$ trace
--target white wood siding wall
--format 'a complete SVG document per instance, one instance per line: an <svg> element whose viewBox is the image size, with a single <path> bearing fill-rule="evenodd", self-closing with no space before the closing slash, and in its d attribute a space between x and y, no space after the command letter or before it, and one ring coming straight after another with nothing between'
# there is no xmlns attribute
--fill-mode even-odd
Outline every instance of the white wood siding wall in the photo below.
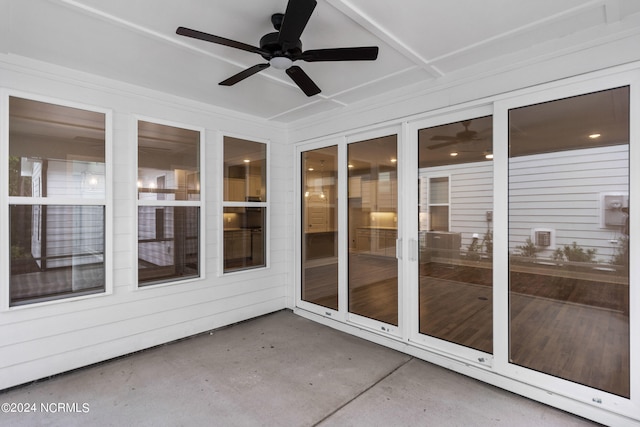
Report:
<svg viewBox="0 0 640 427"><path fill-rule="evenodd" d="M509 194L509 247L512 254L518 245L523 245L527 238L531 238L532 228L547 228L555 230L556 246L570 245L575 241L584 249L593 248L597 250L596 259L601 262L609 262L617 246L614 242L621 238L621 227L601 227L601 193L613 192L628 193L629 159L627 145L575 150L511 158L510 163ZM553 247L537 254L538 258L552 257Z"/></svg>
<svg viewBox="0 0 640 427"><path fill-rule="evenodd" d="M77 72L0 54L0 89L10 90L13 95L30 94L65 101L111 109L113 113L113 160L112 164L113 208L112 251L106 254L112 261L110 294L0 310L0 390L146 348L281 309L286 307L292 264L292 217L290 148L286 144L286 135L283 128L203 104ZM137 290L134 282L136 263L134 251L138 236L133 235L137 212L136 204L135 115L155 118L205 129L205 209L203 217L206 254L202 267L205 278L166 286L153 286ZM222 276L218 270L222 235L221 186L220 132L270 141L270 227L266 234L271 237L270 268ZM0 258L2 292L6 292L9 268L7 255ZM0 254L7 254L8 248L3 248ZM8 220L3 214L0 221Z"/></svg>

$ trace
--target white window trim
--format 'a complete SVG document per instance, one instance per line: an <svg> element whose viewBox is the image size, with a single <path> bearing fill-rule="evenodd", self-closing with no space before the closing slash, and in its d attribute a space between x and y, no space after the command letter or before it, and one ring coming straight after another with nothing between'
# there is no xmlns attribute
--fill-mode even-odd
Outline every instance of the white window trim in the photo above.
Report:
<svg viewBox="0 0 640 427"><path fill-rule="evenodd" d="M62 197L58 198L26 197L10 197L8 193L9 180L8 168L1 168L0 179L0 230L2 235L9 236L9 205L39 204L41 205L104 206L104 233L104 262L105 276L104 291L85 295L81 295L23 304L15 306L10 306L10 288L9 283L11 263L8 241L0 245L0 259L6 260L0 266L0 281L6 284L0 294L0 312L15 311L61 304L107 296L113 294L113 202L112 183L113 159L112 155L113 139L113 114L112 110L53 97L37 95L21 91L2 89L0 93L0 162L4 165L8 165L9 151L9 98L14 97L105 114L105 199L86 199Z"/></svg>
<svg viewBox="0 0 640 427"><path fill-rule="evenodd" d="M218 132L218 148L219 168L218 177L219 181L218 188L219 205L216 227L218 231L218 277L226 277L241 274L246 274L254 272L261 272L270 268L271 226L271 163L270 159L271 145L271 141L268 139L228 132ZM228 201L224 201L224 137L240 139L252 142L266 144L265 161L266 165L265 192L266 202L250 202ZM225 207L261 207L266 209L265 222L263 231L264 251L264 266L250 267L224 272L224 234L223 215Z"/></svg>
<svg viewBox="0 0 640 427"><path fill-rule="evenodd" d="M131 186L133 205L132 214L132 258L137 261L138 257L138 211L140 206L173 207L199 207L200 211L199 236L199 275L195 277L179 278L156 283L151 283L141 286L138 281L138 271L137 262L131 266L133 291L143 291L204 280L206 276L206 256L205 252L206 246L206 204L205 196L206 192L205 159L205 128L141 115L133 115L131 119L131 145L132 149L131 158L133 158L132 175L135 178ZM141 121L199 132L199 163L200 185L200 200L196 201L158 200L138 200L138 124Z"/></svg>

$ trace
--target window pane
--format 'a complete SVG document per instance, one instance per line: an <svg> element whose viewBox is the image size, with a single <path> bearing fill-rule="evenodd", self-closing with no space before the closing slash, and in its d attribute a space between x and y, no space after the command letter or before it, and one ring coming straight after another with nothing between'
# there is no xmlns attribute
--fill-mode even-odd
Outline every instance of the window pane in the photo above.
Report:
<svg viewBox="0 0 640 427"><path fill-rule="evenodd" d="M398 261L396 257L397 222L397 136L394 135L355 143L348 144L349 208L349 312L394 325L398 325Z"/></svg>
<svg viewBox="0 0 640 427"><path fill-rule="evenodd" d="M200 207L172 207L138 206L138 281L141 286L187 278L198 277L200 270L199 262L200 244L199 236L200 222Z"/></svg>
<svg viewBox="0 0 640 427"><path fill-rule="evenodd" d="M420 333L489 353L493 352L492 318L493 232L492 216L493 202L493 163L489 155L492 151L492 117L488 116L419 130L419 204L418 208L420 249L419 256L419 281Z"/></svg>
<svg viewBox="0 0 640 427"><path fill-rule="evenodd" d="M142 121L138 121L138 196L140 200L186 200L195 201L200 200L199 158L200 135L198 131L190 130Z"/></svg>
<svg viewBox="0 0 640 427"><path fill-rule="evenodd" d="M65 197L101 199L105 197L105 114L14 97L9 97L9 195L27 197Z"/></svg>
<svg viewBox="0 0 640 427"><path fill-rule="evenodd" d="M18 205L11 205L10 211L11 272L10 277L10 305L14 306L29 302L35 302L100 292L105 290L104 241L105 227L103 206Z"/></svg>
<svg viewBox="0 0 640 427"><path fill-rule="evenodd" d="M338 310L338 248L337 169L337 145L302 153L302 222L303 226L302 259L302 299L319 305Z"/></svg>
<svg viewBox="0 0 640 427"><path fill-rule="evenodd" d="M224 230L224 271L226 272L250 268L263 267L266 265L265 250L265 239L264 232L265 228L266 208L260 207L225 207L223 212Z"/></svg>
<svg viewBox="0 0 640 427"><path fill-rule="evenodd" d="M266 202L266 144L224 136L224 201L233 201Z"/></svg>
<svg viewBox="0 0 640 427"><path fill-rule="evenodd" d="M629 186L629 87L624 87L515 109L509 112L510 140L509 181L510 359L512 363L629 398L629 230L628 226Z"/></svg>

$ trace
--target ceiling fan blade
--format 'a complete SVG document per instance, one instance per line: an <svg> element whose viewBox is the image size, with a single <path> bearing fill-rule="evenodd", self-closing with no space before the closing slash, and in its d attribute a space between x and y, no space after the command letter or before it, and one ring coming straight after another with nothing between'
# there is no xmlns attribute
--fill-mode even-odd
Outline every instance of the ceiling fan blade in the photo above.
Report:
<svg viewBox="0 0 640 427"><path fill-rule="evenodd" d="M452 145L454 145L460 142L456 139L454 139L447 142L444 142L437 144L427 146L428 149L437 149L445 147Z"/></svg>
<svg viewBox="0 0 640 427"><path fill-rule="evenodd" d="M327 49L309 50L302 53L298 59L308 62L327 61L347 61L370 60L376 60L378 55L378 47L374 46L369 47L360 47L338 48Z"/></svg>
<svg viewBox="0 0 640 427"><path fill-rule="evenodd" d="M453 136L439 135L435 135L430 138L430 140L435 141L439 140L442 141L457 141L458 139L458 138Z"/></svg>
<svg viewBox="0 0 640 427"><path fill-rule="evenodd" d="M219 85L227 86L231 86L259 72L269 67L271 65L268 63L261 63L263 64L258 64L251 67L219 83Z"/></svg>
<svg viewBox="0 0 640 427"><path fill-rule="evenodd" d="M266 51L257 47L240 42L213 35L196 30L183 27L178 27L176 31L177 34L222 45L260 54L270 54Z"/></svg>
<svg viewBox="0 0 640 427"><path fill-rule="evenodd" d="M308 97L315 95L321 92L321 90L301 68L297 66L292 66L285 71L291 78L300 88Z"/></svg>
<svg viewBox="0 0 640 427"><path fill-rule="evenodd" d="M278 42L282 47L284 51L296 45L303 31L306 26L317 3L315 0L289 0L279 32Z"/></svg>

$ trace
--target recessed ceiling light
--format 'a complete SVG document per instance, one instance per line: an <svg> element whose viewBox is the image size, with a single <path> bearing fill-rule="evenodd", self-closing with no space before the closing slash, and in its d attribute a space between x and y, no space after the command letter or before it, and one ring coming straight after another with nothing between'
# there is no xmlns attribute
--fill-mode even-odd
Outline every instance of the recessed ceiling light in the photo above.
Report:
<svg viewBox="0 0 640 427"><path fill-rule="evenodd" d="M489 160L493 159L494 157L492 153L487 153L486 155L485 153L485 158Z"/></svg>
<svg viewBox="0 0 640 427"><path fill-rule="evenodd" d="M348 168L352 168L355 166L352 164L348 164Z"/></svg>
<svg viewBox="0 0 640 427"><path fill-rule="evenodd" d="M450 155L452 157L458 156L459 153L457 152L451 152Z"/></svg>
<svg viewBox="0 0 640 427"><path fill-rule="evenodd" d="M392 158L389 160L393 163L396 163L397 161L397 159L396 158Z"/></svg>
<svg viewBox="0 0 640 427"><path fill-rule="evenodd" d="M309 171L314 171L314 168L313 167L309 167L308 170Z"/></svg>
<svg viewBox="0 0 640 427"><path fill-rule="evenodd" d="M243 161L246 163L250 163L250 159L244 159Z"/></svg>
<svg viewBox="0 0 640 427"><path fill-rule="evenodd" d="M594 139L598 138L602 135L598 133L594 133L589 135L589 138Z"/></svg>

